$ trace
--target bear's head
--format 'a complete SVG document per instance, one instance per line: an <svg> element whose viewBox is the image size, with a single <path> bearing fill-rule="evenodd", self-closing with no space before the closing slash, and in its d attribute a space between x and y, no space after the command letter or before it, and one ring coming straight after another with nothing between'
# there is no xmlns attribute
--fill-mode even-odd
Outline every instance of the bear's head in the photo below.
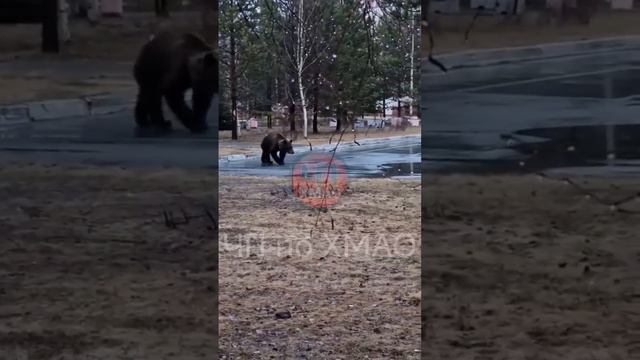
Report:
<svg viewBox="0 0 640 360"><path fill-rule="evenodd" d="M279 165L284 165L284 160L286 156L286 154L294 154L293 146L292 145L292 141L289 140L285 138L278 141L279 158L279 162L278 160Z"/></svg>
<svg viewBox="0 0 640 360"><path fill-rule="evenodd" d="M292 142L294 141L289 140L285 138L285 139L280 140L278 143L278 149L283 153L294 154L294 152Z"/></svg>
<svg viewBox="0 0 640 360"><path fill-rule="evenodd" d="M203 87L213 93L217 93L218 89L218 62L215 54L213 50L208 50L192 55L189 60L189 73L193 87Z"/></svg>
<svg viewBox="0 0 640 360"><path fill-rule="evenodd" d="M193 92L192 96L194 117L195 124L199 124L206 128L206 115L211 104L213 96L218 92L218 62L213 50L196 54L190 57L188 65L190 78Z"/></svg>

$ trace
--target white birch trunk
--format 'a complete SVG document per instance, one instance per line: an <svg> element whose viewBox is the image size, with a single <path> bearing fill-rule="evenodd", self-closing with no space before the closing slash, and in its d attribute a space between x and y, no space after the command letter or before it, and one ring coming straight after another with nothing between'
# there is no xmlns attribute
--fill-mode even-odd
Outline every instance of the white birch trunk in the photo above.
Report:
<svg viewBox="0 0 640 360"><path fill-rule="evenodd" d="M306 100L304 92L304 88L302 82L302 72L298 70L298 76L299 90L301 102L302 111L303 119L303 134L304 138L307 138L308 117L307 113L306 104Z"/></svg>
<svg viewBox="0 0 640 360"><path fill-rule="evenodd" d="M58 0L59 11L58 16L58 24L59 40L64 43L70 41L71 37L69 29L68 22L70 7L67 0Z"/></svg>
<svg viewBox="0 0 640 360"><path fill-rule="evenodd" d="M297 63L298 86L299 90L303 117L303 137L307 139L308 117L306 107L305 93L303 83L303 72L305 56L304 52L306 47L304 29L304 0L299 0L298 29Z"/></svg>
<svg viewBox="0 0 640 360"><path fill-rule="evenodd" d="M411 29L411 39L410 70L410 96L413 100L414 96L413 89L414 91L414 63L415 41L415 16L412 16ZM412 116L413 114L413 102L409 104L409 115Z"/></svg>

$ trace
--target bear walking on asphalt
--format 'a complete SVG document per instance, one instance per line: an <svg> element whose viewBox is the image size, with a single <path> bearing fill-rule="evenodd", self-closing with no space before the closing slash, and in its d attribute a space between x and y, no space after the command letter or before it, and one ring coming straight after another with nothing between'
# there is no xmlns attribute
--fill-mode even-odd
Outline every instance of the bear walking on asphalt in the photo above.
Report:
<svg viewBox="0 0 640 360"><path fill-rule="evenodd" d="M135 110L135 118L137 125L141 128L153 127L165 130L171 130L171 123L165 120L162 111L162 98L166 100L168 106L182 124L193 133L201 133L207 130L206 116L214 94L218 92L218 62L213 50L203 39L192 33L181 34L165 31L156 35L142 47L134 66L134 76L139 88ZM185 103L185 93L188 89L192 89L192 109Z"/></svg>
<svg viewBox="0 0 640 360"><path fill-rule="evenodd" d="M292 142L279 133L271 133L265 136L261 144L262 152L262 165L266 166L274 164L270 159L270 155L279 165L284 165L284 161L286 154L294 154Z"/></svg>

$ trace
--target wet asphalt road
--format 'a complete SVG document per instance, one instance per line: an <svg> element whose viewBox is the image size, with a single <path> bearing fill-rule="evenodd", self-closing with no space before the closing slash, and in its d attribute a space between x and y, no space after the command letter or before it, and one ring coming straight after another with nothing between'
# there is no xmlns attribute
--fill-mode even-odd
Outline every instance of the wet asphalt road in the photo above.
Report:
<svg viewBox="0 0 640 360"><path fill-rule="evenodd" d="M225 174L268 176L289 176L295 161L299 160L308 150L305 146L297 145L295 155L287 157L285 166L262 167L259 158L230 162L217 159L216 116L210 111L209 122L212 127L208 134L192 135L180 125L174 123L174 131L168 135L140 137L135 134L132 110L128 109L112 114L99 116L37 121L24 124L9 125L0 123L0 164L18 161L63 164L108 165L130 167L169 167L218 169ZM386 141L372 140L361 140L361 146L344 143L340 145L336 159L344 164L344 170L348 176L407 176L420 174L420 136L409 136ZM314 153L329 155L334 146L320 146L313 149Z"/></svg>
<svg viewBox="0 0 640 360"><path fill-rule="evenodd" d="M136 136L130 110L104 116L76 118L34 122L0 130L0 162L10 162L14 161L65 164L109 165L143 167L202 167L215 169L217 164L215 130L208 134L194 136L178 125L173 126L177 129L170 135L140 138Z"/></svg>
<svg viewBox="0 0 640 360"><path fill-rule="evenodd" d="M422 101L423 125L422 158L426 172L533 172L542 170L567 173L640 175L640 56L639 47L596 55L568 57L507 65L501 65L455 70L448 73L422 75Z"/></svg>
<svg viewBox="0 0 640 360"><path fill-rule="evenodd" d="M299 145L295 147L296 154L286 156L284 166L271 166L263 167L259 156L239 161L232 161L220 160L219 169L221 174L240 174L260 176L289 176L298 162L310 162L318 165L318 172L326 172L330 163L336 162L342 164L343 170L332 167L330 171L333 174L341 170L350 177L376 177L383 176L394 177L401 176L405 177L420 176L420 135L397 137L384 140L379 139L359 140L359 146L351 142L340 144L333 160L330 160L335 145L314 146L312 153L306 146ZM320 159L312 160L306 157L311 154L320 155Z"/></svg>

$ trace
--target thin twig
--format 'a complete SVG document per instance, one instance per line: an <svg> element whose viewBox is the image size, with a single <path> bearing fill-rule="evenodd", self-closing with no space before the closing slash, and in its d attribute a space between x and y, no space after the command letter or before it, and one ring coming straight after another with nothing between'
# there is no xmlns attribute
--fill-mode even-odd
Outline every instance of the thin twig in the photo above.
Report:
<svg viewBox="0 0 640 360"><path fill-rule="evenodd" d="M309 137L304 136L303 137L308 143L309 147L309 151L313 151L312 144L308 138Z"/></svg>
<svg viewBox="0 0 640 360"><path fill-rule="evenodd" d="M428 57L428 61L440 69L444 72L448 71L446 67L440 62L433 57L433 50L435 46L434 37L428 22L425 20L423 20L422 24L425 28L428 36L429 42Z"/></svg>
<svg viewBox="0 0 640 360"><path fill-rule="evenodd" d="M485 9L484 6L479 6L476 10L471 22L470 23L465 32L464 38L466 42L467 41L469 37L469 35L472 29L475 24L478 17L483 13Z"/></svg>
<svg viewBox="0 0 640 360"><path fill-rule="evenodd" d="M622 206L629 203L640 199L640 193L625 197L621 199L612 201L602 198L593 192L581 186L571 179L567 177L564 177L560 179L551 177L546 174L542 172L537 173L537 175L544 179L553 181L562 182L569 185L588 198L593 200L602 205L607 206L610 210L620 212L629 213L633 213L637 214L640 213L639 211L635 211L619 208Z"/></svg>
<svg viewBox="0 0 640 360"><path fill-rule="evenodd" d="M327 194L326 187L329 179L331 167L333 163L337 149L340 143L347 128L345 127L341 132L338 140L334 149L333 149L331 158L327 167L327 171L324 183L324 190L322 196L322 200L321 205L318 209L316 220L314 226L310 232L310 238L313 233L313 229L317 227L319 220L320 215L324 205L326 207ZM332 217L332 231L333 229L333 219Z"/></svg>

